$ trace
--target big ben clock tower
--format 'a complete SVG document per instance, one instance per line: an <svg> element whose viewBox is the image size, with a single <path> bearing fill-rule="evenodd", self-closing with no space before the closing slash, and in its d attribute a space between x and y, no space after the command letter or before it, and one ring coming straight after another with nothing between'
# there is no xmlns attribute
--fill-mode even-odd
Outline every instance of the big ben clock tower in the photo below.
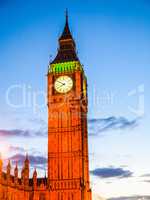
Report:
<svg viewBox="0 0 150 200"><path fill-rule="evenodd" d="M76 53L76 45L69 28L68 19L68 15L66 12L66 23L62 34L59 40L59 46L57 55L54 60L50 63L48 73L48 176L50 196L49 198L53 200L91 200L91 193L89 179L89 171L88 148L87 118L87 80L82 66Z"/></svg>

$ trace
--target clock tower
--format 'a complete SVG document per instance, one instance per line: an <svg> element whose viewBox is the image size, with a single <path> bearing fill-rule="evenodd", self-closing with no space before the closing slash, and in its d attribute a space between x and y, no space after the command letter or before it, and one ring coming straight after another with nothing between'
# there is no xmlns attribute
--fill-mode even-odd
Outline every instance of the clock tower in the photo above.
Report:
<svg viewBox="0 0 150 200"><path fill-rule="evenodd" d="M68 15L66 12L66 23L62 34L59 39L59 46L57 54L54 60L50 63L47 78L48 76L48 177L50 196L49 198L53 200L91 200L91 193L89 179L89 170L88 147L87 117L87 80L82 66L78 58L76 51L76 45L69 28L68 19Z"/></svg>

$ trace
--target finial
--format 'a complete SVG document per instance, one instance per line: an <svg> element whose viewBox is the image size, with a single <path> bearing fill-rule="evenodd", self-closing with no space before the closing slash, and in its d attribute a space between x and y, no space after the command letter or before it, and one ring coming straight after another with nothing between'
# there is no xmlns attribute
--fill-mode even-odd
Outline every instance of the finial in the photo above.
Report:
<svg viewBox="0 0 150 200"><path fill-rule="evenodd" d="M16 164L15 169L18 169L18 161L16 161Z"/></svg>
<svg viewBox="0 0 150 200"><path fill-rule="evenodd" d="M66 23L68 23L68 9L66 7Z"/></svg>
<svg viewBox="0 0 150 200"><path fill-rule="evenodd" d="M29 158L28 153L26 153L25 162L24 160L25 165L28 164L29 164Z"/></svg>
<svg viewBox="0 0 150 200"><path fill-rule="evenodd" d="M7 166L7 175L10 176L11 168L11 164L9 159Z"/></svg>
<svg viewBox="0 0 150 200"><path fill-rule="evenodd" d="M33 174L33 184L35 188L37 185L37 172L35 167Z"/></svg>
<svg viewBox="0 0 150 200"><path fill-rule="evenodd" d="M33 173L33 176L37 176L36 166Z"/></svg>
<svg viewBox="0 0 150 200"><path fill-rule="evenodd" d="M26 153L26 160L28 160L28 153Z"/></svg>
<svg viewBox="0 0 150 200"><path fill-rule="evenodd" d="M8 161L8 165L6 166L11 167L10 158Z"/></svg>

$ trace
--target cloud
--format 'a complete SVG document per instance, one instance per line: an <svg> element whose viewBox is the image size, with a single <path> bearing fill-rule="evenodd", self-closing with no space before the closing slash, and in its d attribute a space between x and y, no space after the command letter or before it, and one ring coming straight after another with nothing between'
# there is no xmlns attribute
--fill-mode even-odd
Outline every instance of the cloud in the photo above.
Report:
<svg viewBox="0 0 150 200"><path fill-rule="evenodd" d="M144 174L140 176L142 177L150 177L150 176L149 172L148 174Z"/></svg>
<svg viewBox="0 0 150 200"><path fill-rule="evenodd" d="M25 149L21 147L11 146L9 146L8 149L9 152L14 152L12 153L16 152L20 152L24 153L25 151Z"/></svg>
<svg viewBox="0 0 150 200"><path fill-rule="evenodd" d="M97 168L90 172L92 175L102 178L127 178L132 177L133 174L134 173L128 170L124 170L123 168L107 167L105 168Z"/></svg>
<svg viewBox="0 0 150 200"><path fill-rule="evenodd" d="M144 174L139 177L145 178L149 178L141 181L143 182L148 183L150 183L149 177L150 179L150 174L148 173L146 174Z"/></svg>
<svg viewBox="0 0 150 200"><path fill-rule="evenodd" d="M92 193L92 199L95 200L106 200L106 199L100 196L98 196L100 195L93 192Z"/></svg>
<svg viewBox="0 0 150 200"><path fill-rule="evenodd" d="M0 130L0 137L15 137L13 136L18 137L28 137L41 136L45 136L47 135L47 131L43 130L45 131L39 130L41 131L27 130L16 129L12 130Z"/></svg>
<svg viewBox="0 0 150 200"><path fill-rule="evenodd" d="M143 196L137 196L139 195L135 196L127 196L117 197L106 199L109 200L150 200L150 196L145 196L147 195Z"/></svg>
<svg viewBox="0 0 150 200"><path fill-rule="evenodd" d="M115 117L114 116L110 117L101 119L89 119L88 122L89 135L94 135L92 136L98 135L103 132L105 132L111 130L120 130L129 129L133 128L138 125L138 119L130 120L127 119L123 117ZM32 119L30 122L33 124L37 125L38 129L36 129L36 127L32 130L28 129L30 130L17 129L7 130L0 129L0 137L38 137L47 137L47 124L44 120L40 119ZM39 127L40 125L40 129Z"/></svg>
<svg viewBox="0 0 150 200"><path fill-rule="evenodd" d="M27 152L30 156L31 155L37 156L41 155L39 156L43 155L41 151L40 152L38 148L33 148L31 147L27 149L19 146L10 146L12 145L8 146L8 148L6 147L8 153L9 151L9 156L16 155L17 154L21 154L26 155Z"/></svg>
<svg viewBox="0 0 150 200"><path fill-rule="evenodd" d="M47 163L47 159L43 156L35 156L31 155L31 156L29 155L30 166L32 167L36 167L40 169L43 169L44 167L44 170ZM18 162L18 164L21 168L23 165L24 161L26 157L25 155L21 154L17 154L13 156L8 158L8 160L10 160L12 164L13 165L17 164L15 163Z"/></svg>
<svg viewBox="0 0 150 200"><path fill-rule="evenodd" d="M22 124L22 126L19 126L17 129L16 127L12 129L0 129L0 137L47 137L48 130L47 132L47 130L48 126L46 121L40 118L31 118L27 120L27 122L20 120L20 117L19 119L18 117L17 122L19 121L19 124ZM26 129L24 129L24 127L29 127Z"/></svg>
<svg viewBox="0 0 150 200"><path fill-rule="evenodd" d="M113 116L111 117L99 119L89 119L88 121L89 135L94 135L92 136L98 135L103 132L105 132L111 130L122 130L131 129L137 126L138 124L138 119L128 120L127 118L123 117L117 117Z"/></svg>
<svg viewBox="0 0 150 200"><path fill-rule="evenodd" d="M150 180L145 180L141 182L150 183Z"/></svg>

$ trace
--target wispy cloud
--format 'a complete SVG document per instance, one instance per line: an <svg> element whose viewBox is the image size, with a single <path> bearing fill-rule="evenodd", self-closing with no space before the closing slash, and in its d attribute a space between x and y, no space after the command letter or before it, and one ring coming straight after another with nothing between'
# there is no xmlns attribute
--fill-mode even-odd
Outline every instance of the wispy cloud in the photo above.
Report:
<svg viewBox="0 0 150 200"><path fill-rule="evenodd" d="M142 177L150 177L150 176L149 172L148 174L144 174L140 176Z"/></svg>
<svg viewBox="0 0 150 200"><path fill-rule="evenodd" d="M40 130L41 131L27 130L15 129L13 130L0 130L0 137L28 137L41 136L45 136L47 135L47 131L43 130L44 131Z"/></svg>
<svg viewBox="0 0 150 200"><path fill-rule="evenodd" d="M22 126L17 128L16 127L12 129L0 129L0 137L47 137L47 131L48 133L47 129L48 125L47 127L47 122L44 120L40 118L32 118L28 119L25 123L22 119L21 121L18 117L17 121L19 121L19 124L22 124ZM23 128L26 127L28 128Z"/></svg>
<svg viewBox="0 0 150 200"><path fill-rule="evenodd" d="M106 199L93 192L92 193L92 199L97 200L106 200Z"/></svg>
<svg viewBox="0 0 150 200"><path fill-rule="evenodd" d="M9 145L11 146L6 147L6 151L9 152L9 156L11 156L19 154L26 155L27 152L29 155L39 156L40 154L40 156L44 154L40 151L39 150L38 148L34 148L30 147L31 148L24 148L19 146L15 146Z"/></svg>
<svg viewBox="0 0 150 200"><path fill-rule="evenodd" d="M89 128L88 126L89 130L89 135L91 135L95 136L100 134L101 133L111 130L120 130L131 129L137 126L138 124L139 119L136 119L130 120L124 117L117 117L113 116L111 117L99 119L89 119L88 122Z"/></svg>
<svg viewBox="0 0 150 200"><path fill-rule="evenodd" d="M111 130L119 130L130 129L136 127L138 124L138 119L129 120L124 117L115 117L113 116L111 117L99 119L89 119L88 121L88 125L89 135L96 136L100 134L101 133ZM33 119L29 121L35 125L32 127L35 127L33 130L29 129L16 129L8 130L0 129L0 137L41 137L47 137L47 124L44 120L40 119ZM36 124L38 128L36 128L35 126Z"/></svg>
<svg viewBox="0 0 150 200"><path fill-rule="evenodd" d="M47 159L46 155L41 152L37 149L32 148L26 149L22 147L18 146L8 146L7 149L8 147L7 151L9 151L9 157L5 158L4 163L4 168L5 170L8 163L8 160L10 160L13 168L14 166L15 168L16 163L18 163L18 168L21 170L24 164L24 162L26 158L26 154L27 152L29 156L28 157L30 162L30 166L31 170L35 168L36 167L41 173L41 169L42 170L46 171L45 170L47 167Z"/></svg>
<svg viewBox="0 0 150 200"><path fill-rule="evenodd" d="M150 196L140 196L136 195L138 196L126 196L118 197L110 198L107 200L150 200Z"/></svg>
<svg viewBox="0 0 150 200"><path fill-rule="evenodd" d="M104 167L106 168L97 168L90 172L92 175L102 178L127 178L132 177L133 174L134 173L128 170L126 170L122 168L108 167Z"/></svg>
<svg viewBox="0 0 150 200"><path fill-rule="evenodd" d="M8 151L13 153L15 152L19 153L18 152L22 153L20 152L24 153L25 151L25 149L21 147L13 146L9 146L8 149Z"/></svg>
<svg viewBox="0 0 150 200"><path fill-rule="evenodd" d="M150 180L145 180L141 182L150 183Z"/></svg>
<svg viewBox="0 0 150 200"><path fill-rule="evenodd" d="M29 155L30 166L33 167L35 167L41 169L45 169L47 163L47 159L43 156L37 156ZM25 155L21 154L17 154L15 155L14 155L8 158L8 160L10 160L12 164L13 165L17 164L15 163L17 162L20 168L21 166L22 168L25 159L26 157Z"/></svg>
<svg viewBox="0 0 150 200"><path fill-rule="evenodd" d="M146 174L144 174L139 177L145 178L146 179L141 181L143 182L148 183L150 183L150 179L148 178L150 178L150 174L148 173Z"/></svg>

